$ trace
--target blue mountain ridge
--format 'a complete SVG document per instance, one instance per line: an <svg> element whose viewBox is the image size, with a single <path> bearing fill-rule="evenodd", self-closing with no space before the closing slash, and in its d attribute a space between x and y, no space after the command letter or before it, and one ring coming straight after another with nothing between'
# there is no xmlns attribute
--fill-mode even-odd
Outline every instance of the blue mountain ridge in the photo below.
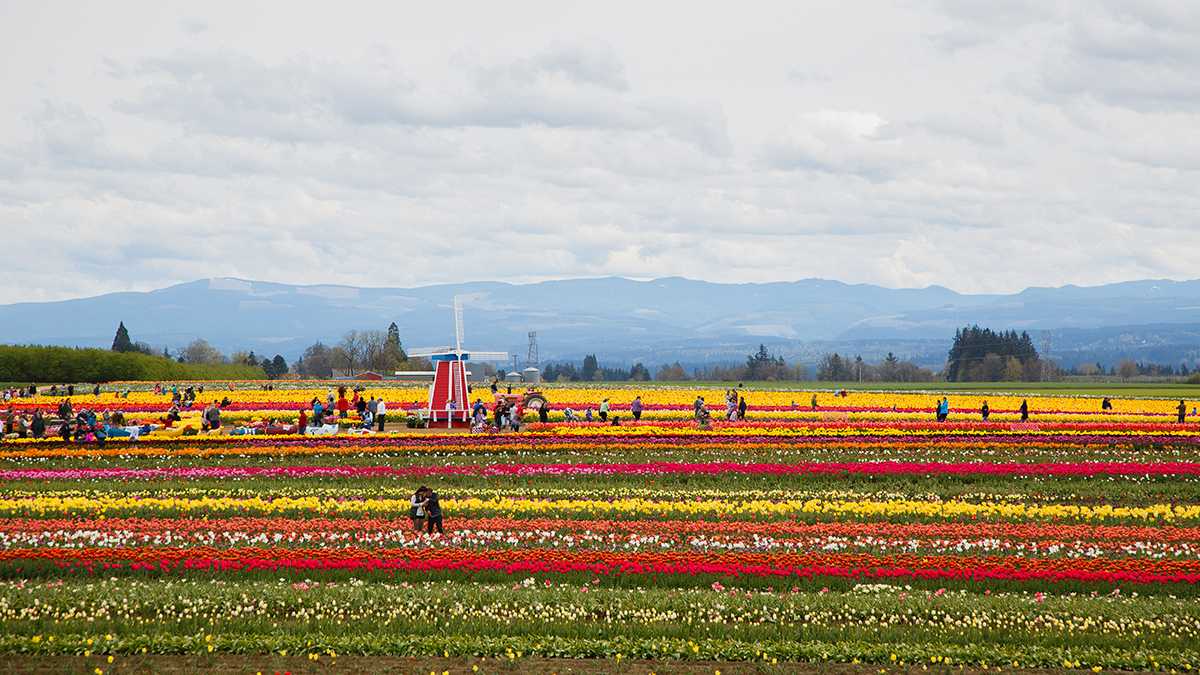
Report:
<svg viewBox="0 0 1200 675"><path fill-rule="evenodd" d="M395 320L406 346L441 345L453 340L452 297L464 296L467 347L525 354L527 331L537 330L542 360L573 359L595 352L611 363L682 361L692 365L737 361L761 341L788 358L812 359L816 349L850 351L871 359L889 351L933 365L940 363L956 328L973 323L1003 329L1028 330L1040 340L1049 331L1053 354L1071 355L1071 360L1092 361L1087 345L1107 359L1119 354L1137 357L1139 348L1153 345L1156 354L1174 361L1195 359L1200 325L1200 281L1145 280L1088 287L1030 288L1015 294L964 294L939 286L904 290L818 279L768 283L726 284L672 277L645 281L608 277L548 281L536 283L473 282L406 288L364 288L334 285L294 285L229 278L204 279L146 292L123 292L63 301L0 305L0 342L108 347L118 321L124 321L133 339L174 350L201 336L226 352L241 349L292 359L317 339L331 344L350 329L382 329Z"/></svg>

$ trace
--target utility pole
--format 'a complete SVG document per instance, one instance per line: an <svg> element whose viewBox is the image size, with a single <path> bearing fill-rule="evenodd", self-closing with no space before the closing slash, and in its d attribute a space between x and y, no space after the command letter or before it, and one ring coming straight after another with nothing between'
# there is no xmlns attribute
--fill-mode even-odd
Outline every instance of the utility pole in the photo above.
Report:
<svg viewBox="0 0 1200 675"><path fill-rule="evenodd" d="M1042 341L1042 350L1040 362L1041 364L1041 381L1048 381L1050 366L1049 355L1052 344L1052 339L1050 329L1043 332Z"/></svg>

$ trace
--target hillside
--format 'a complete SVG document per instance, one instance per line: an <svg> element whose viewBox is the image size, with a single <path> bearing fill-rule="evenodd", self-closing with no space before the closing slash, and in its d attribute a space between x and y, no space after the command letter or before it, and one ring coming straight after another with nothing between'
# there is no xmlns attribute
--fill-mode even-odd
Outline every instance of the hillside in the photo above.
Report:
<svg viewBox="0 0 1200 675"><path fill-rule="evenodd" d="M955 328L968 323L1031 331L1041 344L1041 331L1052 331L1052 354L1083 361L1149 354L1161 362L1197 357L1196 337L1200 334L1200 281L1139 281L1092 287L1032 288L1012 295L969 295L938 287L899 289L815 279L763 284L720 284L674 277L645 281L609 277L522 284L479 282L411 288L359 288L343 286L300 286L226 278L200 280L153 291L118 293L58 302L0 305L0 342L107 347L119 319L127 324L134 339L174 349L202 336L223 350L245 349L292 358L316 339L332 342L348 329L381 328L396 320L406 345L445 344L452 337L451 300L454 295L467 296L466 329L468 346L525 353L527 330L538 330L542 359L573 358L592 351L611 361L710 363L740 358L749 347L763 341L788 357L806 359L833 348L871 356L891 351L928 363L940 363Z"/></svg>

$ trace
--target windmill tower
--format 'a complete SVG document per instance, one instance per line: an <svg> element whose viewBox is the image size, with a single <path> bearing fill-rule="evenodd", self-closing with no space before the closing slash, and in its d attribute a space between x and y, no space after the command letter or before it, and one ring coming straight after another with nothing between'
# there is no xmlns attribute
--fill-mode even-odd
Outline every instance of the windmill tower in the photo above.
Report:
<svg viewBox="0 0 1200 675"><path fill-rule="evenodd" d="M429 401L425 415L430 424L445 422L448 427L458 424L463 425L470 424L469 396L465 364L468 360L485 361L506 361L509 355L505 352L469 352L464 349L463 309L460 296L455 296L453 302L455 333L454 347L448 346L412 349L408 351L409 356L425 357L430 359L434 366L434 380L429 390Z"/></svg>

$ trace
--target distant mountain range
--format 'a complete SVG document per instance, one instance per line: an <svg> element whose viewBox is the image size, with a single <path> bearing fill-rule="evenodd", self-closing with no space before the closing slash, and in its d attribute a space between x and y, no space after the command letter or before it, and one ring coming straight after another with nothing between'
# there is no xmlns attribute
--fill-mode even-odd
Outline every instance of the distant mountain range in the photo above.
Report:
<svg viewBox="0 0 1200 675"><path fill-rule="evenodd" d="M329 285L300 286L226 278L199 280L149 292L125 292L57 302L0 305L0 342L108 347L118 322L124 320L134 340L174 350L201 336L226 352L241 349L293 359L316 339L332 344L349 329L384 329L395 320L406 346L441 345L453 341L452 297L465 296L466 346L484 350L507 350L525 357L528 331L537 331L541 361L577 359L596 352L602 363L618 365L641 361L651 366L676 360L693 365L739 361L760 342L789 359L812 363L825 351L851 352L873 361L889 351L929 366L941 366L956 328L973 323L998 329L1029 330L1041 349L1049 339L1050 355L1066 364L1133 358L1175 364L1200 360L1200 281L1147 280L1088 287L1031 288L1016 294L961 294L940 286L902 290L816 279L762 284L721 284L675 277L644 281L610 277L521 284L478 282L407 288L363 288Z"/></svg>

